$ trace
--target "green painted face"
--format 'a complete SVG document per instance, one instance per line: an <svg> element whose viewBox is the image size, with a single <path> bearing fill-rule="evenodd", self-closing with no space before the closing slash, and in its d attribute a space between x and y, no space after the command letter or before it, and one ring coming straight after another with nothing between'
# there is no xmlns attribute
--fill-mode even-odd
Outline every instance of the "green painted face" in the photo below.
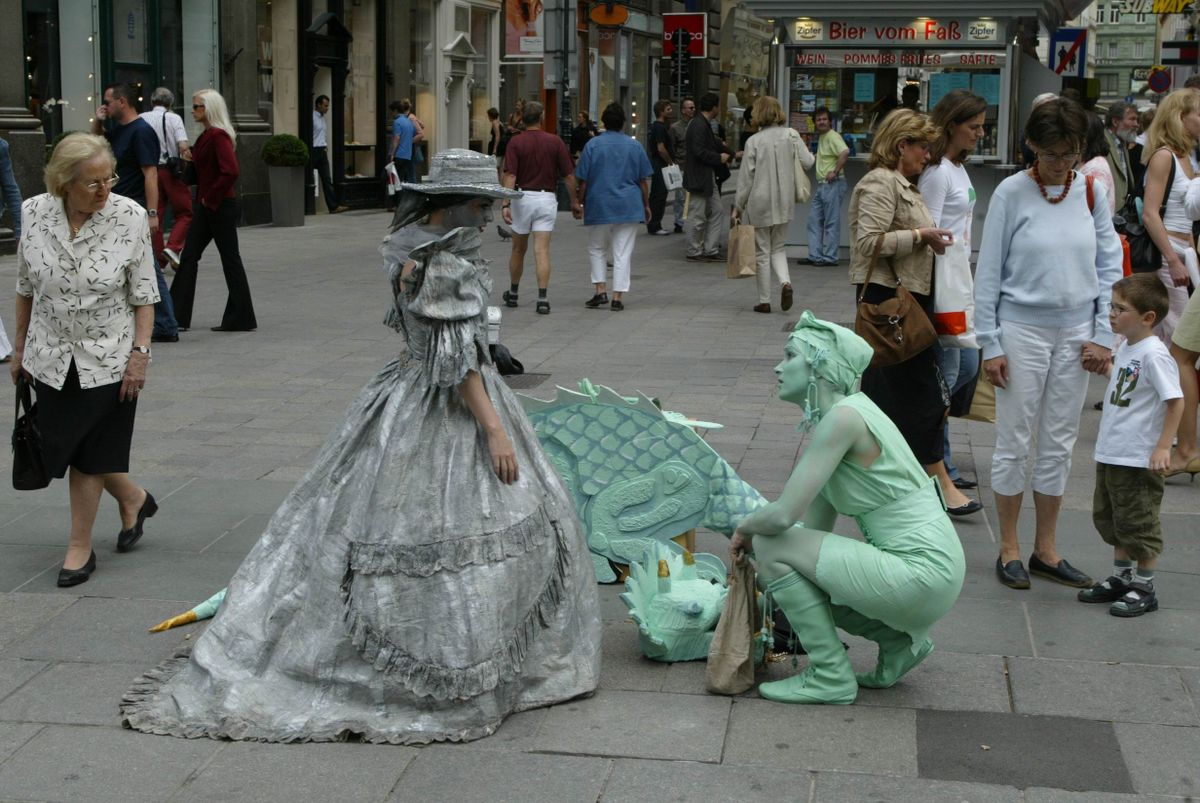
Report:
<svg viewBox="0 0 1200 803"><path fill-rule="evenodd" d="M799 350L789 343L785 350L785 359L774 367L778 382L778 390L780 399L799 405L804 405L810 382L815 378L806 358Z"/></svg>

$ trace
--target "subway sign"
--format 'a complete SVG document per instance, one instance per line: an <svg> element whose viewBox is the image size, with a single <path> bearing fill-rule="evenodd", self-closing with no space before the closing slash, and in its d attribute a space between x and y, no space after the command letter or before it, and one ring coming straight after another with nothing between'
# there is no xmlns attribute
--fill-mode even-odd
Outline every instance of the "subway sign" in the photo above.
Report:
<svg viewBox="0 0 1200 803"><path fill-rule="evenodd" d="M1123 14L1131 14L1142 13L1163 15L1189 13L1193 11L1193 0L1123 0L1120 9Z"/></svg>

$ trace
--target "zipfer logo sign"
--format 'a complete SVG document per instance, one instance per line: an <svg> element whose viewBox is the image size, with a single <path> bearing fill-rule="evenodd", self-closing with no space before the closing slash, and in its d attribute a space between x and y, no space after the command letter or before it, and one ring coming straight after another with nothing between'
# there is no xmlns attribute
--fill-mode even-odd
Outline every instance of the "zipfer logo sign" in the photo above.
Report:
<svg viewBox="0 0 1200 803"><path fill-rule="evenodd" d="M1193 9L1193 0L1123 0L1120 11L1124 14L1149 13L1162 15L1169 14L1190 13Z"/></svg>

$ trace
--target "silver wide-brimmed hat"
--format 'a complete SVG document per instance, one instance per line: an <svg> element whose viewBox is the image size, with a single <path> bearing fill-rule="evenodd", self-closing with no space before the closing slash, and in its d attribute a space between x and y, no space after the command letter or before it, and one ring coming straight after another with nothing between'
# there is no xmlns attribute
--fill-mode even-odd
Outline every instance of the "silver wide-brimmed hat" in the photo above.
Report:
<svg viewBox="0 0 1200 803"><path fill-rule="evenodd" d="M497 180L497 165L494 157L470 150L454 148L438 152L432 157L430 173L419 183L401 183L399 188L429 194L461 194L500 198L510 198L520 196L521 192L503 187Z"/></svg>

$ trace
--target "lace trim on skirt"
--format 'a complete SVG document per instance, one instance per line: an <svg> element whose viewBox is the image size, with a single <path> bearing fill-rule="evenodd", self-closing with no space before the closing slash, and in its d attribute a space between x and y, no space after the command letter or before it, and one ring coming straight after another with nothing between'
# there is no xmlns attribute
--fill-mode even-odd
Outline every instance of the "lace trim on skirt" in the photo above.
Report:
<svg viewBox="0 0 1200 803"><path fill-rule="evenodd" d="M563 599L568 572L568 551L563 530L558 520L549 520L555 537L553 565L542 589L513 632L501 638L487 658L468 667L449 667L429 662L408 652L374 624L371 616L354 594L355 579L360 572L349 562L342 584L346 625L352 643L366 661L404 686L415 695L441 700L452 699L469 699L489 691L519 675L529 648L541 630L548 627Z"/></svg>

